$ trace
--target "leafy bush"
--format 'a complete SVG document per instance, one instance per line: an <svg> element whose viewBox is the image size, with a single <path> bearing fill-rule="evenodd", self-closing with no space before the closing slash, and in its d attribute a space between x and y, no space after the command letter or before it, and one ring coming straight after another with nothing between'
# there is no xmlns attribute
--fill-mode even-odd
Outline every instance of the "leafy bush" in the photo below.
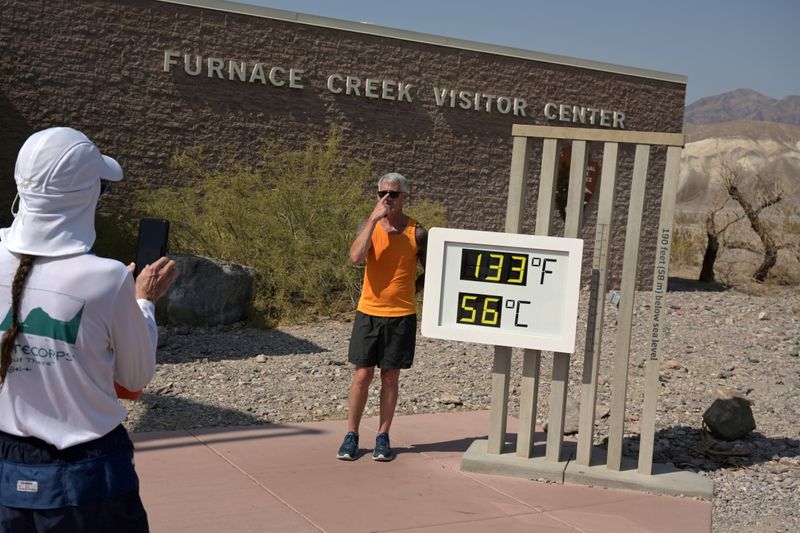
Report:
<svg viewBox="0 0 800 533"><path fill-rule="evenodd" d="M448 227L449 223L447 219L445 210L442 204L428 200L424 200L418 203L413 201L413 196L410 202L405 205L404 212L416 220L425 228L429 230L433 227Z"/></svg>
<svg viewBox="0 0 800 533"><path fill-rule="evenodd" d="M146 192L137 200L137 207L153 216L171 219L171 249L248 265L257 272L257 287L252 316L261 325L301 321L316 315L327 316L354 309L360 293L363 270L352 265L348 253L356 229L373 208L373 198L364 192L373 188L374 175L368 162L351 158L339 149L340 137L334 131L325 144L310 142L304 151L287 151L276 145L267 146L253 167L230 162L222 169L215 169L197 148L173 157L173 167L192 184L184 187ZM418 211L420 222L444 223L444 213L442 207L423 201L412 209Z"/></svg>

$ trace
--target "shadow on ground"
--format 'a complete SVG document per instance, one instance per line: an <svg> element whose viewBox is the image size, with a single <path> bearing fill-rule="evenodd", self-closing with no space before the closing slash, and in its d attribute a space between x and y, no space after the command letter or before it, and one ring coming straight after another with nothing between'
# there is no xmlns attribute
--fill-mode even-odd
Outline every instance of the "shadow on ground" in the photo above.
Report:
<svg viewBox="0 0 800 533"><path fill-rule="evenodd" d="M127 429L131 432L138 432L145 428L149 431L162 431L182 430L213 427L247 426L268 423L267 418L237 410L218 407L176 397L166 394L158 394L145 392L139 401L128 403L131 409L143 410L143 414L134 423L126 424Z"/></svg>
<svg viewBox="0 0 800 533"><path fill-rule="evenodd" d="M158 363L177 363L200 360L205 361L239 360L252 358L260 354L270 357L278 356L302 355L323 353L331 350L317 344L291 335L276 329L264 330L241 328L198 328L178 327L166 330L161 336L157 359Z"/></svg>
<svg viewBox="0 0 800 533"><path fill-rule="evenodd" d="M733 441L718 440L696 428L682 425L659 430L655 435L654 463L671 463L680 468L696 471L715 471L721 469L737 469L778 460L782 457L800 457L800 440L789 437L768 437L756 431L750 433L740 439ZM622 455L638 459L640 437L638 435L624 438ZM602 448L608 447L604 441Z"/></svg>
<svg viewBox="0 0 800 533"><path fill-rule="evenodd" d="M223 443L270 439L302 435L310 436L322 433L318 430L289 425L269 424L263 424L258 426L246 427L215 428L199 430L188 430L184 433L180 431L170 436L166 436L161 432L151 432L135 434L136 450L141 451L151 451L194 446L202 446L215 445Z"/></svg>
<svg viewBox="0 0 800 533"><path fill-rule="evenodd" d="M668 282L668 292L723 292L728 290L731 288L724 284L717 282L702 282L694 279L679 277L669 277Z"/></svg>
<svg viewBox="0 0 800 533"><path fill-rule="evenodd" d="M451 452L460 453L466 452L472 443L476 440L488 438L484 435L478 435L473 437L467 437L459 439L447 441L419 444L413 444L407 447L392 447L397 453L447 453Z"/></svg>

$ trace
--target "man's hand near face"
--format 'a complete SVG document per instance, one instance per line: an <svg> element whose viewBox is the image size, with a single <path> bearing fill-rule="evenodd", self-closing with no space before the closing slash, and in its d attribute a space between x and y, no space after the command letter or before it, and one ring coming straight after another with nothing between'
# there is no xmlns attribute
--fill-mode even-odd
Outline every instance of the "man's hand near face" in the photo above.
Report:
<svg viewBox="0 0 800 533"><path fill-rule="evenodd" d="M388 202L389 200L389 194L379 198L369 218L370 222L377 222L381 219L389 215L391 208Z"/></svg>

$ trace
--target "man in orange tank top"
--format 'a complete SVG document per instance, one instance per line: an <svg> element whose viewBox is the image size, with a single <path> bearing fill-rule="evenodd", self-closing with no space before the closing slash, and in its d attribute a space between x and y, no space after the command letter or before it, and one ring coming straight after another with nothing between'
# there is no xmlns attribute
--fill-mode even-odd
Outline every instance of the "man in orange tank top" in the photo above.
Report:
<svg viewBox="0 0 800 533"><path fill-rule="evenodd" d="M349 350L349 361L355 365L355 373L349 393L348 431L336 457L345 460L355 460L358 455L359 426L376 366L381 369L380 412L380 427L372 457L378 461L389 461L394 458L389 439L389 432L398 399L398 382L401 369L410 368L413 362L416 332L416 314L415 293L422 289L425 274L417 275L417 261L424 269L427 233L424 228L403 212L404 203L409 196L410 186L406 178L396 173L388 173L378 180L377 203L369 216L360 226L350 249L350 257L355 264L366 263L362 293L355 316Z"/></svg>

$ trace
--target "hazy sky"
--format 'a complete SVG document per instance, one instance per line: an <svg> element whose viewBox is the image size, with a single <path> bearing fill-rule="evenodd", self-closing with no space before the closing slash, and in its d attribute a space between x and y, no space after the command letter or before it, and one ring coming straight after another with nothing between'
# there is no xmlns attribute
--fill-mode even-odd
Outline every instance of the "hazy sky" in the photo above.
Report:
<svg viewBox="0 0 800 533"><path fill-rule="evenodd" d="M700 98L740 88L748 88L777 99L790 95L800 95L800 0L416 0L238 0L243 2L292 11L476 41L666 72L688 76L687 105Z"/></svg>

